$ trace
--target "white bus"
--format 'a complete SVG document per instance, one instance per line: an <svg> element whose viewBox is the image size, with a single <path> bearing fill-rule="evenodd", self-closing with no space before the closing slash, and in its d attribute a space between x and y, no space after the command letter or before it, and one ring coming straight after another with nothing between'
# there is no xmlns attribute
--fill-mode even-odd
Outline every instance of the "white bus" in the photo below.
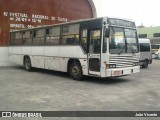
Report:
<svg viewBox="0 0 160 120"><path fill-rule="evenodd" d="M149 63L150 65L152 62L152 53L151 44L149 39L147 39L143 38L145 39L139 38L140 52L140 62L139 60L140 66L144 67L142 68L147 68Z"/></svg>
<svg viewBox="0 0 160 120"><path fill-rule="evenodd" d="M95 19L82 20L54 25L36 28L32 29L28 29L19 31L11 32L10 36L9 57L10 61L24 66L26 70L31 71L32 67L52 70L64 72L68 72L72 78L78 80L82 79L83 74L87 76L104 77L121 76L139 72L141 68L138 66L139 58L139 47L137 33L135 23L131 21L127 20L112 18L105 17L103 18L93 18Z"/></svg>

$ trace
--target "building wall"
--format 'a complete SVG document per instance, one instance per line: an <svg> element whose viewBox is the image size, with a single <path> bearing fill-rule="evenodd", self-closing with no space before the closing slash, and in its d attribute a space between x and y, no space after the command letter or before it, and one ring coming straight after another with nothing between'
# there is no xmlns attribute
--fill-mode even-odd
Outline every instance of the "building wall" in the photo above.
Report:
<svg viewBox="0 0 160 120"><path fill-rule="evenodd" d="M10 63L8 59L8 47L0 47L0 66L13 66L15 64Z"/></svg>
<svg viewBox="0 0 160 120"><path fill-rule="evenodd" d="M22 0L24 1L18 0L0 0L0 14L1 12L0 19L0 46L8 46L9 40L9 31L17 30L27 28L31 28L39 26L46 25L54 24L79 19L83 19L95 17L96 13L96 11L93 3L92 0L43 0Z"/></svg>
<svg viewBox="0 0 160 120"><path fill-rule="evenodd" d="M150 27L138 28L138 30L137 28L138 34L146 34L148 39L150 39L152 44L160 44L160 36L158 37L154 37L155 32L156 33L160 33L160 26L155 26L157 27Z"/></svg>
<svg viewBox="0 0 160 120"><path fill-rule="evenodd" d="M9 32L11 31L23 29L36 27L40 26L47 25L55 24L70 21L80 19L86 19L96 17L96 10L94 4L92 0L0 0L0 57L0 66L5 65L8 61L8 57L7 53L9 42Z"/></svg>
<svg viewBox="0 0 160 120"><path fill-rule="evenodd" d="M156 33L160 33L160 27L158 26L156 27L150 27L138 28L138 34L147 34L147 38L153 38L154 37L153 34Z"/></svg>

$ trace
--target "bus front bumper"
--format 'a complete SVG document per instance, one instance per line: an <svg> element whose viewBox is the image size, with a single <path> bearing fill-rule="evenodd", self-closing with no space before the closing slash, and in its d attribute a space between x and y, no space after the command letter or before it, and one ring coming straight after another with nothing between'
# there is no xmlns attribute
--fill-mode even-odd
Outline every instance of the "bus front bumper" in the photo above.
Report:
<svg viewBox="0 0 160 120"><path fill-rule="evenodd" d="M127 75L140 72L140 66L133 66L135 67L121 68L116 68L110 69L106 69L106 75L104 76L108 77L121 76Z"/></svg>

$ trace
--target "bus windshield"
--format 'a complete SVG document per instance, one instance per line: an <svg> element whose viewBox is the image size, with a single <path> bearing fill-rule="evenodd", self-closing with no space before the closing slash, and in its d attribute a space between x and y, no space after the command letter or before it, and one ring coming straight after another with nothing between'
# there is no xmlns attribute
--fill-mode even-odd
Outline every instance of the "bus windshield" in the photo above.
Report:
<svg viewBox="0 0 160 120"><path fill-rule="evenodd" d="M117 27L110 27L110 38L109 45L110 53L113 54L129 53L133 53L133 54L138 52L138 46L136 34L136 30L130 29L121 28Z"/></svg>
<svg viewBox="0 0 160 120"><path fill-rule="evenodd" d="M140 43L140 52L147 52L150 51L148 52L152 51L150 49L150 44L148 43Z"/></svg>

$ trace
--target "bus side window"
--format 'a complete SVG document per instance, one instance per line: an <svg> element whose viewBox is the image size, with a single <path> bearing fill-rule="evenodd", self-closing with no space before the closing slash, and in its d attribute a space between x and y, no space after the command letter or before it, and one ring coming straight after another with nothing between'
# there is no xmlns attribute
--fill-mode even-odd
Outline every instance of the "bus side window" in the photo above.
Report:
<svg viewBox="0 0 160 120"><path fill-rule="evenodd" d="M87 53L87 38L88 30L87 29L83 29L81 32L81 46L85 53Z"/></svg>
<svg viewBox="0 0 160 120"><path fill-rule="evenodd" d="M13 44L16 45L21 45L22 43L22 32L15 32L14 34L13 32L12 41L13 39Z"/></svg>
<svg viewBox="0 0 160 120"><path fill-rule="evenodd" d="M37 29L39 30L35 30L33 34L33 45L40 46L44 45L45 37L45 29Z"/></svg>
<svg viewBox="0 0 160 120"><path fill-rule="evenodd" d="M22 40L23 45L31 45L32 43L32 32L30 31L24 31L23 34L23 42Z"/></svg>
<svg viewBox="0 0 160 120"><path fill-rule="evenodd" d="M148 43L140 43L140 52L145 52L150 51L150 44Z"/></svg>
<svg viewBox="0 0 160 120"><path fill-rule="evenodd" d="M33 33L33 37L36 37L37 30L36 32L36 29Z"/></svg>
<svg viewBox="0 0 160 120"><path fill-rule="evenodd" d="M106 53L107 51L107 40L104 36L103 41L103 53Z"/></svg>
<svg viewBox="0 0 160 120"><path fill-rule="evenodd" d="M15 33L11 33L10 36L10 45L14 45L14 39Z"/></svg>
<svg viewBox="0 0 160 120"><path fill-rule="evenodd" d="M50 28L46 29L46 43L45 44L49 46L54 45L59 45L60 39L60 27L52 27L54 28Z"/></svg>
<svg viewBox="0 0 160 120"><path fill-rule="evenodd" d="M62 37L61 44L64 45L78 45L79 43L79 24L73 24L71 25L63 26L62 29Z"/></svg>
<svg viewBox="0 0 160 120"><path fill-rule="evenodd" d="M90 32L90 42L89 49L89 53L101 53L101 39L99 38L101 38L100 34L101 36L101 31L99 30L93 30L91 31Z"/></svg>

